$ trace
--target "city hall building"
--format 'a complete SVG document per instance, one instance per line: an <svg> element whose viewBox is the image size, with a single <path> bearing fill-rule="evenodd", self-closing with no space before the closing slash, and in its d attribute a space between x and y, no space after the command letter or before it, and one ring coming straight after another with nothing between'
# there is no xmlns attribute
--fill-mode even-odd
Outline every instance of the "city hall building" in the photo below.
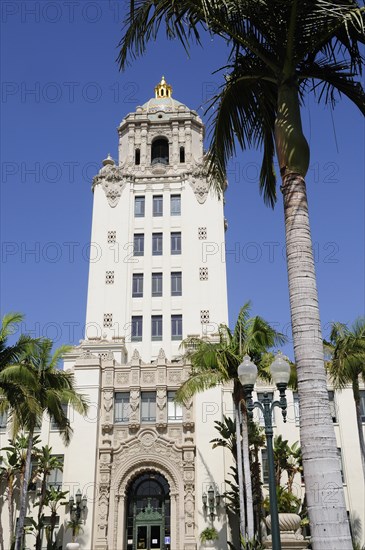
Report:
<svg viewBox="0 0 365 550"><path fill-rule="evenodd" d="M91 184L94 197L91 241L102 251L97 261L90 261L86 320L87 332L84 339L65 359L64 368L74 371L79 392L88 396L90 409L86 419L68 410L74 433L71 444L65 449L58 433L46 418L40 430L41 437L64 462L63 472L52 472L49 482L74 496L79 490L87 499L82 532L77 538L82 550L196 550L200 547L199 534L212 523L220 535L214 548L226 550L231 531L222 496L231 463L230 453L219 447L213 450L210 441L217 436L213 421L232 414L232 388L219 386L196 396L182 407L174 401L175 392L189 375L190 366L183 359L182 340L192 335L214 339L219 323L228 323L226 267L220 251L224 248L226 226L222 200L210 189L203 161L204 126L197 113L172 97L172 89L163 78L155 89L155 96L123 119L119 127L119 157L115 162L109 155ZM341 450L346 498L350 515L364 523L364 489L353 399L351 389L338 393L331 392L338 445ZM298 398L288 391L288 423L284 427L280 414L275 420L275 429L293 442L299 439ZM69 516L67 506L59 507L57 542L64 549L72 535L64 528ZM3 496L2 521L5 546L7 550L7 503ZM6 423L1 423L0 446L7 444ZM33 548L35 537L27 536L27 548ZM259 383L258 392L274 389ZM208 492L211 496L210 507L203 501ZM36 499L30 496L29 515ZM365 417L365 393L362 389L364 421ZM299 478L298 491L303 490Z"/></svg>

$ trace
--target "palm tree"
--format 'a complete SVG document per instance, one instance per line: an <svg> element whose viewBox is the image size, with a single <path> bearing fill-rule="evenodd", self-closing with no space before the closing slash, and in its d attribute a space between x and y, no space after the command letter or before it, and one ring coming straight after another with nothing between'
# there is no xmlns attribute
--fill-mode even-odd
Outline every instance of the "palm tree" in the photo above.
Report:
<svg viewBox="0 0 365 550"><path fill-rule="evenodd" d="M53 420L60 431L65 445L69 444L72 432L72 428L63 408L63 404L70 404L79 414L87 414L87 404L85 398L76 391L74 376L71 372L65 372L57 368L62 356L71 348L67 346L61 346L52 354L52 341L44 339L35 346L30 344L27 349L19 358L18 362L5 368L0 374L0 383L20 384L23 379L27 381L28 392L31 399L36 404L36 408L29 410L26 402L22 402L20 407L14 408L9 401L11 413L22 426L29 431L26 463L23 483L20 492L20 506L15 541L15 550L21 550L26 510L26 500L31 468L31 459L34 431L37 425L41 424L43 413L47 412Z"/></svg>
<svg viewBox="0 0 365 550"><path fill-rule="evenodd" d="M15 501L14 494L14 490L22 486L24 479L26 464L28 444L28 437L23 434L17 434L14 438L9 440L9 445L0 450L6 454L0 459L0 480L4 481L6 485L6 496L8 503L9 533L9 545L11 549L15 535L14 528L14 507ZM36 446L39 441L39 436L33 437L32 459L39 456L39 450Z"/></svg>
<svg viewBox="0 0 365 550"><path fill-rule="evenodd" d="M52 455L52 448L47 445L42 447L41 452L39 456L37 468L38 469L38 473L42 475L41 488L38 503L36 504L38 507L37 530L35 548L35 550L41 550L42 546L42 537L44 525L43 512L44 508L46 505L47 500L48 480L49 476L53 470L58 470L63 471L63 461L58 456Z"/></svg>
<svg viewBox="0 0 365 550"><path fill-rule="evenodd" d="M365 318L359 318L354 323L350 329L344 324L340 323L333 323L330 335L330 342L325 342L325 348L330 352L332 357L328 364L328 371L335 388L341 390L351 384L355 403L356 416L363 471L365 476L365 444L361 414L360 394L359 381L361 377L365 383Z"/></svg>
<svg viewBox="0 0 365 550"><path fill-rule="evenodd" d="M322 343L321 330L305 180L309 165L309 146L302 130L300 107L308 91L315 92L318 100L334 107L338 95L345 94L365 115L365 95L361 83L354 78L361 74L362 60L358 45L365 42L364 24L365 8L355 0L214 0L132 0L125 24L118 60L121 69L125 68L130 55L135 57L145 52L148 41L153 40L165 24L168 39L179 39L187 50L191 41L200 41L201 33L205 30L222 38L228 44L230 53L224 70L225 83L213 102L212 133L208 162L212 183L221 190L225 188L226 164L238 145L243 149L257 145L264 151L259 185L265 201L273 207L276 200L276 176L272 165L275 152L279 162L283 192L290 305L295 357L298 373L298 390L301 412L301 439L309 515L311 522L313 546L316 550L332 548L352 548L334 430L330 416ZM326 488L334 484L338 487L336 506L328 502ZM314 389L317 407L312 407ZM319 493L312 487L320 487Z"/></svg>
<svg viewBox="0 0 365 550"><path fill-rule="evenodd" d="M35 347L38 345L38 340L34 339L22 334L15 344L9 345L8 342L9 336L15 333L18 325L23 319L23 315L19 313L10 313L5 315L2 319L0 330L0 373L9 365L18 361L21 355L25 353L31 345ZM14 413L13 419L18 418L29 409L35 411L36 407L34 400L29 393L26 378L17 381L7 380L0 378L0 414L8 411L9 406ZM16 422L13 426L13 436L17 431ZM26 402L28 407L21 407Z"/></svg>
<svg viewBox="0 0 365 550"><path fill-rule="evenodd" d="M266 442L263 428L256 422L252 420L248 420L250 466L252 485L253 506L255 517L255 530L258 534L259 541L261 537L260 523L262 518L261 510L263 501L261 475L261 467L259 457L259 449L265 446ZM223 416L223 422L215 421L215 427L221 436L212 440L211 441L213 449L217 447L226 447L232 454L237 465L236 425L235 421L229 417ZM232 471L228 474L232 476L234 481L226 480L231 489L230 491L226 491L223 495L228 503L227 507L237 515L239 511L238 489L237 482L237 467L231 466Z"/></svg>
<svg viewBox="0 0 365 550"><path fill-rule="evenodd" d="M1 457L0 458L0 482L4 483L6 487L5 495L2 497L7 499L8 503L8 510L9 532L10 537L9 544L11 548L14 536L14 493L17 471L17 458L15 452L6 451L6 455Z"/></svg>
<svg viewBox="0 0 365 550"><path fill-rule="evenodd" d="M70 491L59 491L58 489L52 486L48 489L47 489L45 498L44 505L49 507L51 512L50 519L50 523L45 527L47 542L47 550L57 550L58 545L56 541L53 541L54 533L56 527L58 512L58 508L69 503L65 499L69 492Z"/></svg>
<svg viewBox="0 0 365 550"><path fill-rule="evenodd" d="M219 342L194 337L186 339L183 344L186 350L185 357L192 364L190 376L182 385L177 392L176 397L177 401L184 402L192 398L195 394L218 385L233 382L233 399L235 406L237 461L238 476L240 491L240 530L242 537L246 536L245 529L245 511L243 495L242 461L246 494L247 534L249 539L254 538L254 521L252 505L252 493L250 468L247 417L243 399L243 389L237 377L237 369L244 354L249 353L258 366L268 348L285 341L284 336L276 332L265 320L258 316L249 317L251 304L247 302L241 309L233 332L225 325L221 325L219 329ZM260 373L267 378L267 371L261 369Z"/></svg>

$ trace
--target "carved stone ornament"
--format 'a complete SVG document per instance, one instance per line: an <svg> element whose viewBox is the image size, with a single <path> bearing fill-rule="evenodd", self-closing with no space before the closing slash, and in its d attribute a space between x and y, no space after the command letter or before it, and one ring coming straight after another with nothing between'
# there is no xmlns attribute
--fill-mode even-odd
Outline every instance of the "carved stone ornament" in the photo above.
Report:
<svg viewBox="0 0 365 550"><path fill-rule="evenodd" d="M130 373L120 373L120 372L116 374L116 383L119 384L128 384L129 374Z"/></svg>
<svg viewBox="0 0 365 550"><path fill-rule="evenodd" d="M160 348L158 356L159 361L160 360L162 360L166 358L165 352L163 348Z"/></svg>
<svg viewBox="0 0 365 550"><path fill-rule="evenodd" d="M96 185L101 184L110 206L113 208L118 204L121 194L128 180L130 180L131 176L124 173L121 167L108 164L101 169L98 175L94 177L92 187L93 191Z"/></svg>
<svg viewBox="0 0 365 550"><path fill-rule="evenodd" d="M161 410L163 410L165 408L166 402L166 393L164 389L158 389L157 392L156 403L157 401L157 407Z"/></svg>
<svg viewBox="0 0 365 550"><path fill-rule="evenodd" d="M179 385L181 382L181 371L177 371L175 370L173 371L168 373L168 378L170 383L172 384Z"/></svg>
<svg viewBox="0 0 365 550"><path fill-rule="evenodd" d="M148 448L152 446L155 442L157 438L157 434L151 431L147 431L140 434L139 439L143 447L147 447Z"/></svg>
<svg viewBox="0 0 365 550"><path fill-rule="evenodd" d="M114 394L113 391L109 390L105 390L107 391L104 391L104 407L107 412L108 412L112 409L113 403L113 398Z"/></svg>
<svg viewBox="0 0 365 550"><path fill-rule="evenodd" d="M209 182L207 178L207 171L203 166L199 166L192 172L191 179L189 177L189 182L199 203L202 204L206 201L207 196L209 192L209 186L210 188Z"/></svg>
<svg viewBox="0 0 365 550"><path fill-rule="evenodd" d="M155 373L151 371L143 372L142 370L142 382L149 384L155 382Z"/></svg>
<svg viewBox="0 0 365 550"><path fill-rule="evenodd" d="M112 351L110 349L107 353L106 358L106 360L111 361L115 360L114 359L114 355Z"/></svg>
<svg viewBox="0 0 365 550"><path fill-rule="evenodd" d="M89 349L85 349L82 353L80 357L82 359L89 359L93 358L93 356Z"/></svg>

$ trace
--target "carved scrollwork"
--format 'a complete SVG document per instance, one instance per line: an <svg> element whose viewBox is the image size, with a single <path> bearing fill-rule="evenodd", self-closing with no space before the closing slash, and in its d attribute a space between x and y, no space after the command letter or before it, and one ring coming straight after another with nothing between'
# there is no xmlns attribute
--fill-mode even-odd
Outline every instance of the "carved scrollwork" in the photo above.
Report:
<svg viewBox="0 0 365 550"><path fill-rule="evenodd" d="M98 175L94 177L92 185L93 190L97 185L101 185L106 195L109 204L113 209L118 203L122 192L127 182L134 176L124 173L122 168L118 166L108 164L101 169Z"/></svg>
<svg viewBox="0 0 365 550"><path fill-rule="evenodd" d="M189 177L189 182L199 203L202 205L205 201L209 192L210 185L208 180L208 176L206 168L202 165L198 165L193 171L190 179Z"/></svg>
<svg viewBox="0 0 365 550"><path fill-rule="evenodd" d="M106 412L110 412L111 408L112 410L113 402L113 391L111 390L106 390L102 393L104 393L104 407L106 411Z"/></svg>
<svg viewBox="0 0 365 550"><path fill-rule="evenodd" d="M158 389L156 398L157 406L160 410L163 410L165 408L166 404L166 393L164 389Z"/></svg>

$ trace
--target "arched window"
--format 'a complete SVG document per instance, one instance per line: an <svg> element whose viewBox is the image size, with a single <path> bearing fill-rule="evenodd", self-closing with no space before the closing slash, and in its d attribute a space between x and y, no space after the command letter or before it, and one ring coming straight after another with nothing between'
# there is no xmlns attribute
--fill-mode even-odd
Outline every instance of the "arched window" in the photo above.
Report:
<svg viewBox="0 0 365 550"><path fill-rule="evenodd" d="M157 138L152 142L151 155L151 164L161 163L162 164L169 164L169 144L167 138Z"/></svg>
<svg viewBox="0 0 365 550"><path fill-rule="evenodd" d="M138 147L135 151L135 165L140 165L140 150Z"/></svg>
<svg viewBox="0 0 365 550"><path fill-rule="evenodd" d="M154 471L149 471L133 479L129 486L127 494L127 513L126 530L127 550L131 550L141 548L168 550L173 547L170 541L170 488L166 479L160 474Z"/></svg>
<svg viewBox="0 0 365 550"><path fill-rule="evenodd" d="M182 145L180 148L180 163L184 163L185 161L185 149Z"/></svg>

